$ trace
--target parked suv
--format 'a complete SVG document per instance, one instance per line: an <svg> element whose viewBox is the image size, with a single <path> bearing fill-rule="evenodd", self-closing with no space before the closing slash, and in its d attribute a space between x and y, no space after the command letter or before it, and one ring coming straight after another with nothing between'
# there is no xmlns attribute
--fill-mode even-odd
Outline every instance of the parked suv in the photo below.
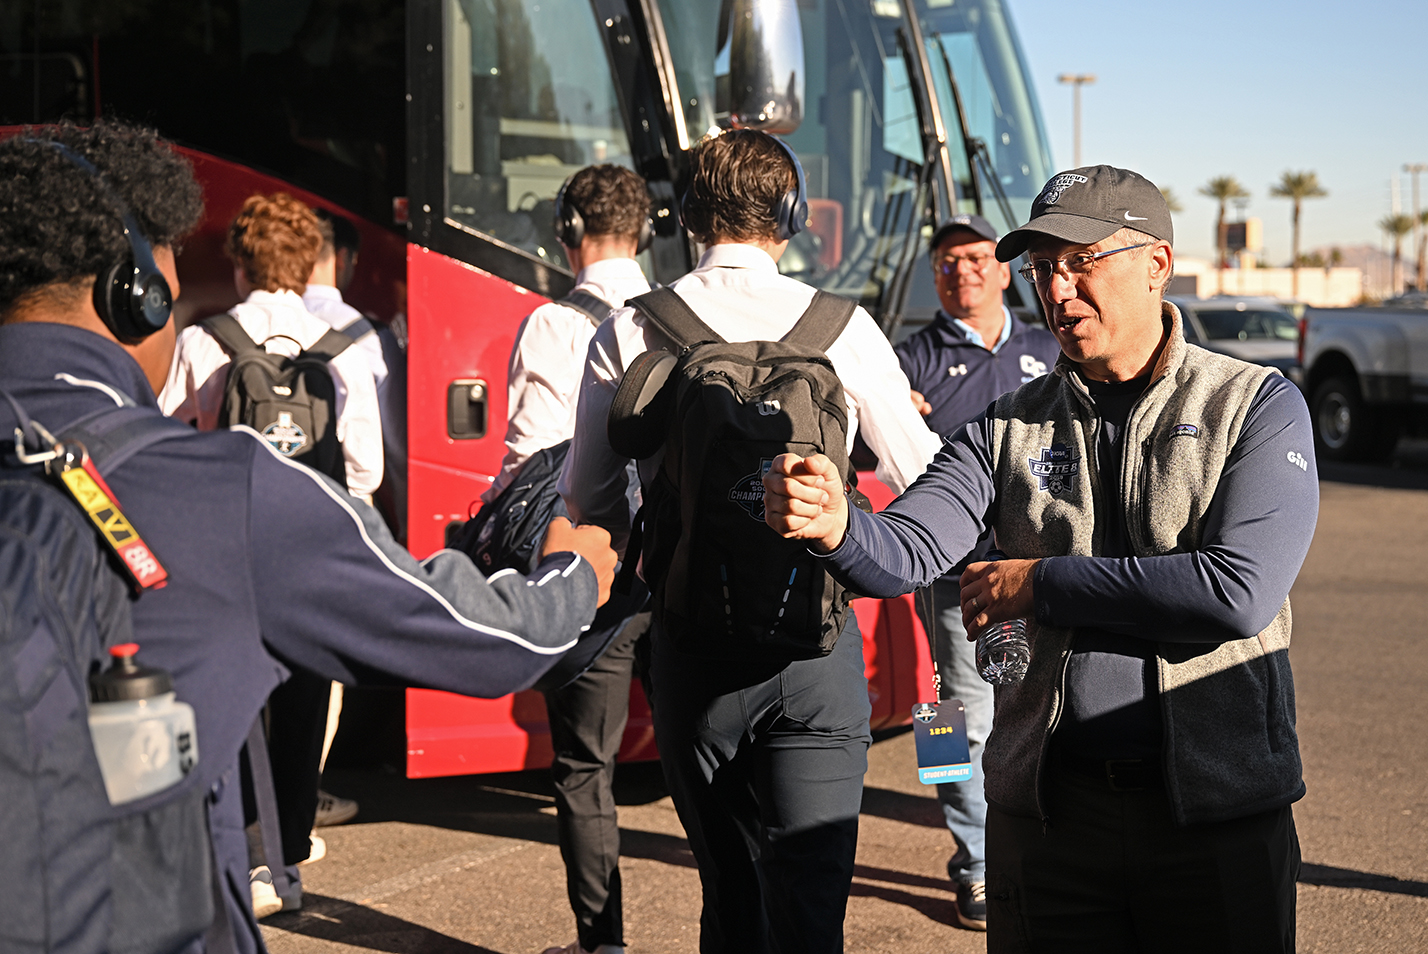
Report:
<svg viewBox="0 0 1428 954"><path fill-rule="evenodd" d="M1186 338L1191 343L1250 362L1275 367L1298 386L1303 386L1303 375L1297 354L1299 334L1297 316L1275 299L1225 296L1207 299L1169 298L1181 310Z"/></svg>

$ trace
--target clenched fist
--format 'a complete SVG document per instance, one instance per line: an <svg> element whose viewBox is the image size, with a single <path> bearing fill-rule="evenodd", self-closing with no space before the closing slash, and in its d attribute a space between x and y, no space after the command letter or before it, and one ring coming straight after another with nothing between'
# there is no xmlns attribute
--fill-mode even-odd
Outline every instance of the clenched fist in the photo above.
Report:
<svg viewBox="0 0 1428 954"><path fill-rule="evenodd" d="M596 572L599 585L599 605L603 605L609 598L617 560L617 556L610 544L610 535L605 529L592 525L572 526L565 517L556 517L549 525L541 551L542 558L552 553L563 552L574 552L586 560Z"/></svg>
<svg viewBox="0 0 1428 954"><path fill-rule="evenodd" d="M814 551L830 552L841 543L847 526L848 516L842 478L833 462L822 453L806 458L793 454L784 454L774 459L771 469L763 476L765 516L766 524L786 538L806 541Z"/></svg>

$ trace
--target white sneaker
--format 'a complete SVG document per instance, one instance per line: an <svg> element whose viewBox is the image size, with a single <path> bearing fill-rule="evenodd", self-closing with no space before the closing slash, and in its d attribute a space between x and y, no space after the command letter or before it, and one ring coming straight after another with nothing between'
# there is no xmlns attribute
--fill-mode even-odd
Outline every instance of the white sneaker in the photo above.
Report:
<svg viewBox="0 0 1428 954"><path fill-rule="evenodd" d="M566 946L560 947L552 947L545 950L542 954L625 954L624 946L606 945L600 945L593 951L587 951L581 947L578 940Z"/></svg>
<svg viewBox="0 0 1428 954"><path fill-rule="evenodd" d="M255 918L260 920L277 913L283 909L283 903L274 888L270 869L265 865L250 870L250 893Z"/></svg>
<svg viewBox="0 0 1428 954"><path fill-rule="evenodd" d="M323 790L319 790L314 827L329 827L342 824L350 820L358 814L359 807L357 801L335 796Z"/></svg>
<svg viewBox="0 0 1428 954"><path fill-rule="evenodd" d="M303 861L298 862L299 865L304 865L316 862L321 860L326 856L327 850L325 839L317 835L314 830L310 835L310 852L308 858Z"/></svg>

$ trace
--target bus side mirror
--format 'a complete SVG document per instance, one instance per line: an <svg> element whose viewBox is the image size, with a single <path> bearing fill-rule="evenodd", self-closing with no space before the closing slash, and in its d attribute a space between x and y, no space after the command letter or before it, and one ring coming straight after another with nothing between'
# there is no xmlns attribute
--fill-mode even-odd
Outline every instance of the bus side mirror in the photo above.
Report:
<svg viewBox="0 0 1428 954"><path fill-rule="evenodd" d="M796 131L802 121L805 86L805 68L802 31L796 0L723 0L720 10L718 52L715 60L716 118L724 128L748 128L786 135Z"/></svg>

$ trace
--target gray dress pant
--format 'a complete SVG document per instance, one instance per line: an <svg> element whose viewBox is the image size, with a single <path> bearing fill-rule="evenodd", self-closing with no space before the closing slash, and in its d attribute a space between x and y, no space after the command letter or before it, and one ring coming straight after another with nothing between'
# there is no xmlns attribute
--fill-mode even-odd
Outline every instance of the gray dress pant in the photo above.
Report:
<svg viewBox="0 0 1428 954"><path fill-rule="evenodd" d="M585 950L592 951L602 944L624 946L623 934L618 822L612 786L616 759L627 722L629 697L637 643L649 630L649 612L636 615L590 669L565 687L545 693L554 757L551 768L555 788L559 845L566 869L568 898L576 919L578 941Z"/></svg>
<svg viewBox="0 0 1428 954"><path fill-rule="evenodd" d="M870 713L860 632L852 612L831 655L786 663L728 662L682 654L657 622L653 628L651 674L655 730L666 780L699 868L703 892L700 951L704 954L836 954L843 950L843 924L853 871L864 775L866 771Z"/></svg>

